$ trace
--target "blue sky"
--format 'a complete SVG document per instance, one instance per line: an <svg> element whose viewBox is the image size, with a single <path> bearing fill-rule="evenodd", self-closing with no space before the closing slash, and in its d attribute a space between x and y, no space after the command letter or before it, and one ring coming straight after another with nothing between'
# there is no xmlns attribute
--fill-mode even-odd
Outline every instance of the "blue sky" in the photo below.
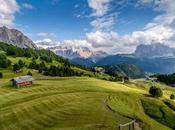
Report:
<svg viewBox="0 0 175 130"><path fill-rule="evenodd" d="M33 40L37 40L39 38L34 34L45 32L49 33L53 33L55 34L57 39L59 40L72 39L83 39L85 36L85 32L88 31L92 31L93 29L90 25L90 23L93 19L93 17L89 17L90 14L92 10L88 7L88 4L86 0L56 0L58 1L50 0L37 0L17 0L17 1L21 6L23 3L27 3L33 6L33 9L22 9L20 13L16 13L16 17L15 22L16 23L23 26L26 26L25 31L26 32L30 34L33 39ZM112 11L115 12L119 12L119 18L115 18L116 22L111 30L115 30L116 31L120 34L124 34L134 32L132 31L140 30L157 15L158 15L158 12L154 12L152 9L147 7L143 8L136 8L132 6L134 5L129 5L118 11L118 9ZM82 17L78 17L79 15L83 15ZM84 13L85 11L85 14L81 14Z"/></svg>
<svg viewBox="0 0 175 130"><path fill-rule="evenodd" d="M66 39L81 38L83 37L83 33L85 28L89 28L89 19L79 18L75 17L84 10L81 6L87 6L86 2L82 2L82 0L70 0L72 1L64 0L59 0L58 2L54 2L51 0L43 0L42 2L39 0L19 0L19 4L26 3L32 4L33 8L32 10L24 9L23 8L22 13L17 13L15 23L27 26L26 31L30 34L35 34L43 32L52 33L56 35L58 39L62 39L62 40ZM32 38L37 39L37 36L32 35ZM80 7L76 8L74 7L78 4Z"/></svg>
<svg viewBox="0 0 175 130"><path fill-rule="evenodd" d="M110 51L113 53L120 53L130 52L134 50L138 44L150 44L160 42L158 43L167 44L173 46L172 42L175 38L174 26L175 20L175 0L1 0L0 11L0 26L8 26L12 28L16 28L22 31L34 41L38 40L42 41L44 39L51 39L48 41L56 41L63 44L69 44L79 46L87 46L97 50L101 50Z"/></svg>

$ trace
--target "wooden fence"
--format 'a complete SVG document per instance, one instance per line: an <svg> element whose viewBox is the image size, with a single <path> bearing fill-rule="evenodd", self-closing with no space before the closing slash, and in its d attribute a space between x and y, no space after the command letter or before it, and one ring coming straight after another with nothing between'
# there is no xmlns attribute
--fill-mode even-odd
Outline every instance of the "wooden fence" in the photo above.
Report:
<svg viewBox="0 0 175 130"><path fill-rule="evenodd" d="M124 128L128 128L130 130L135 130L135 125L136 121L134 120L130 122L125 124L120 124L119 126L119 130L122 130Z"/></svg>

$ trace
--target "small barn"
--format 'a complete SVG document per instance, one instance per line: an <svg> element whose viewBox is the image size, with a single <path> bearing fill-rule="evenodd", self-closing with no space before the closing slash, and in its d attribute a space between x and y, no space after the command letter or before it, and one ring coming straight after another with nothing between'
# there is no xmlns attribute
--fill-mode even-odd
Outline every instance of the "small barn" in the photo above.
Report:
<svg viewBox="0 0 175 130"><path fill-rule="evenodd" d="M13 86L22 87L31 86L33 84L34 78L32 76L28 75L24 76L18 77L12 79L11 81L12 81Z"/></svg>

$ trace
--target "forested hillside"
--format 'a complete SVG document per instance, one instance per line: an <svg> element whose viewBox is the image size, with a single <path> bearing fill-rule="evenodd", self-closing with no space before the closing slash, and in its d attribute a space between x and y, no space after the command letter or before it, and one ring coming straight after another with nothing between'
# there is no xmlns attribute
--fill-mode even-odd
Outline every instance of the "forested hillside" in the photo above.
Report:
<svg viewBox="0 0 175 130"><path fill-rule="evenodd" d="M37 70L38 72L39 73L40 73L47 76L59 76L63 77L68 76L81 76L100 77L104 75L96 75L88 69L84 67L70 63L69 61L57 55L51 51L42 49L41 50L37 49L25 48L20 48L15 46L0 42L0 68L5 68L10 69L15 72L24 68Z"/></svg>

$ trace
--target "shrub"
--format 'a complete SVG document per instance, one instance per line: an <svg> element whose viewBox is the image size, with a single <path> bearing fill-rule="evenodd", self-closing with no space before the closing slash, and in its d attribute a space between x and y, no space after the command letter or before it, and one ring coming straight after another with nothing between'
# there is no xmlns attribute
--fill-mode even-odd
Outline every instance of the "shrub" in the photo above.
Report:
<svg viewBox="0 0 175 130"><path fill-rule="evenodd" d="M157 87L153 86L151 87L150 88L149 93L154 97L162 97L163 95L163 93L161 89Z"/></svg>
<svg viewBox="0 0 175 130"><path fill-rule="evenodd" d="M13 65L13 71L21 70L20 69L20 65L17 63Z"/></svg>
<svg viewBox="0 0 175 130"><path fill-rule="evenodd" d="M125 76L124 78L124 82L128 82L129 81L129 77Z"/></svg>
<svg viewBox="0 0 175 130"><path fill-rule="evenodd" d="M18 63L21 69L22 68L25 66L25 62L24 62L20 59L18 62Z"/></svg>
<svg viewBox="0 0 175 130"><path fill-rule="evenodd" d="M28 75L32 76L32 74L29 70L27 74Z"/></svg>
<svg viewBox="0 0 175 130"><path fill-rule="evenodd" d="M7 59L6 55L2 54L0 54L0 68L7 68L11 65L11 61Z"/></svg>
<svg viewBox="0 0 175 130"><path fill-rule="evenodd" d="M3 75L1 71L0 74L0 79L3 78Z"/></svg>
<svg viewBox="0 0 175 130"><path fill-rule="evenodd" d="M175 95L173 94L171 94L170 97L171 100L174 100L175 99Z"/></svg>

